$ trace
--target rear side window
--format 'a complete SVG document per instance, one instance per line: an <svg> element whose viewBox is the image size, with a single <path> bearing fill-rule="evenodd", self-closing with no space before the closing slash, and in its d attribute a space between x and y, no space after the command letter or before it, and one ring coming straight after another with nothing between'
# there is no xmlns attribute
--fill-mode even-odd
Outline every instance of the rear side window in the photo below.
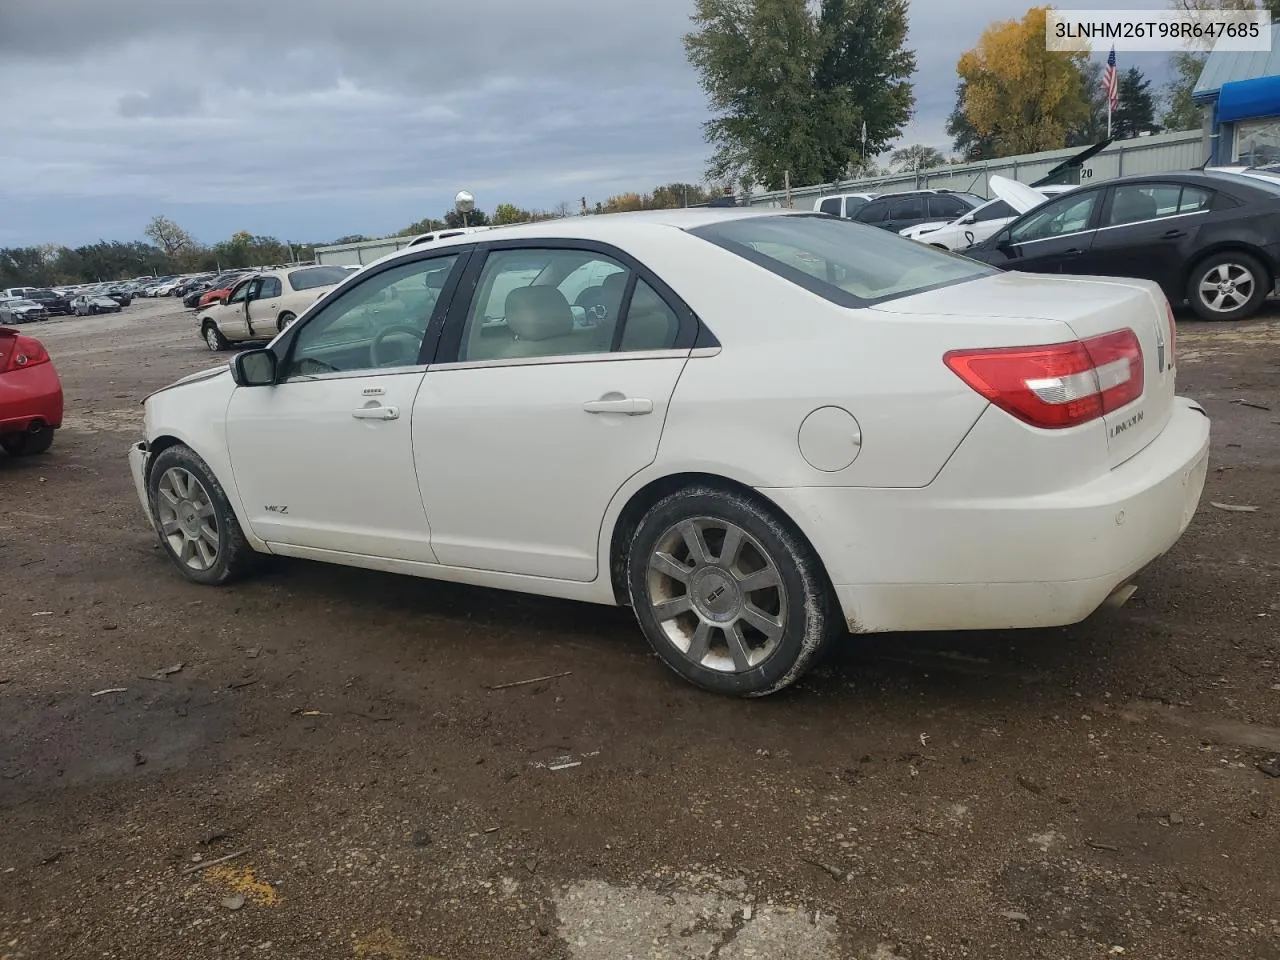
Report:
<svg viewBox="0 0 1280 960"><path fill-rule="evenodd" d="M863 223L877 223L888 219L888 214L890 203L886 200L877 200L869 203L857 212L854 219Z"/></svg>
<svg viewBox="0 0 1280 960"><path fill-rule="evenodd" d="M842 212L841 209L841 198L829 198L822 201L820 207L820 211L825 214L836 216L840 216Z"/></svg>
<svg viewBox="0 0 1280 960"><path fill-rule="evenodd" d="M294 271L289 274L289 281L294 290L303 290L341 283L348 275L347 271L338 266L318 266Z"/></svg>
<svg viewBox="0 0 1280 960"><path fill-rule="evenodd" d="M894 202L891 206L889 219L895 220L910 219L924 219L926 215L924 197L914 197Z"/></svg>
<svg viewBox="0 0 1280 960"><path fill-rule="evenodd" d="M695 228L692 233L841 306L856 307L998 273L993 267L913 241L891 236L850 222L817 215L774 215L719 222Z"/></svg>

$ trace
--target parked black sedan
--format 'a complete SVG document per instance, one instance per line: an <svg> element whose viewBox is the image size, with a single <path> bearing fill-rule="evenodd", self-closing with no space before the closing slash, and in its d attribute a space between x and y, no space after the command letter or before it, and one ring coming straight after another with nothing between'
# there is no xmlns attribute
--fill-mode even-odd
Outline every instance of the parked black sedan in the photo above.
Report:
<svg viewBox="0 0 1280 960"><path fill-rule="evenodd" d="M48 315L71 315L73 311L71 307L71 298L60 294L51 289L46 288L36 290L28 294L27 299L38 303L45 308Z"/></svg>
<svg viewBox="0 0 1280 960"><path fill-rule="evenodd" d="M1187 302L1206 320L1237 320L1254 314L1275 288L1280 268L1280 183L1226 172L1191 171L1119 178L1093 187L1081 187L1031 210L987 240L966 249L963 255L1006 269L1035 272L1147 278L1160 284L1172 304Z"/></svg>

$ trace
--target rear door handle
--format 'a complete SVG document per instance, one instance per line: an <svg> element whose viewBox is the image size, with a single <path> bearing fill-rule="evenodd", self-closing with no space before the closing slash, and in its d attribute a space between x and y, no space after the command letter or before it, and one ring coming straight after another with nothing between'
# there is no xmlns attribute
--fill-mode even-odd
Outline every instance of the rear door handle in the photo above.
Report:
<svg viewBox="0 0 1280 960"><path fill-rule="evenodd" d="M618 399L606 399L584 402L583 407L585 412L593 414L613 413L633 416L650 414L653 410L652 401L644 398L622 398Z"/></svg>
<svg viewBox="0 0 1280 960"><path fill-rule="evenodd" d="M1162 239L1171 240L1184 238L1188 235L1186 231L1180 230L1169 230L1162 235Z"/></svg>
<svg viewBox="0 0 1280 960"><path fill-rule="evenodd" d="M1070 248L1063 252L1063 256L1072 257L1083 255L1084 251L1078 248Z"/></svg>
<svg viewBox="0 0 1280 960"><path fill-rule="evenodd" d="M353 418L365 420L381 420L385 421L398 419L400 414L397 406L374 406L372 407L360 408L352 411Z"/></svg>

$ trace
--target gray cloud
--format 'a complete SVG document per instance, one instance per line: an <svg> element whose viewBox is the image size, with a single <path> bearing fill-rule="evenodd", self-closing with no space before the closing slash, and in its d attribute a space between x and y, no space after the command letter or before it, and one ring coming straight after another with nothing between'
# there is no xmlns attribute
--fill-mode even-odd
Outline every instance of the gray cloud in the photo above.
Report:
<svg viewBox="0 0 1280 960"><path fill-rule="evenodd" d="M444 209L457 188L473 189L487 208L505 200L536 207L700 176L707 153L701 133L706 103L680 43L689 26L690 0L651 0L643 5L606 0L476 0L468 4L416 0L8 0L0 4L0 88L25 92L6 103L6 143L0 146L0 203L30 211L111 205L119 237L136 236L152 213L187 209L197 235L232 216L253 231L293 235L294 225L322 223L325 208L337 211L326 229L331 234L384 232ZM918 53L916 124L903 139L947 146L943 126L954 97L956 60L991 20L1023 15L1025 0L914 0L910 44ZM1 226L0 242L94 239L108 215L11 220ZM1096 6L1164 6L1163 0L1093 1Z"/></svg>

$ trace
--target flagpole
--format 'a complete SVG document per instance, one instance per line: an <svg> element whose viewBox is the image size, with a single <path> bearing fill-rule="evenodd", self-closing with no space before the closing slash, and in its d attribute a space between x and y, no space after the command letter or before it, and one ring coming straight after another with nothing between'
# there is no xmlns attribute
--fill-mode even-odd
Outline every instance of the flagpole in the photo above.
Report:
<svg viewBox="0 0 1280 960"><path fill-rule="evenodd" d="M1108 96L1107 105L1107 138L1112 139L1112 102L1110 96Z"/></svg>

